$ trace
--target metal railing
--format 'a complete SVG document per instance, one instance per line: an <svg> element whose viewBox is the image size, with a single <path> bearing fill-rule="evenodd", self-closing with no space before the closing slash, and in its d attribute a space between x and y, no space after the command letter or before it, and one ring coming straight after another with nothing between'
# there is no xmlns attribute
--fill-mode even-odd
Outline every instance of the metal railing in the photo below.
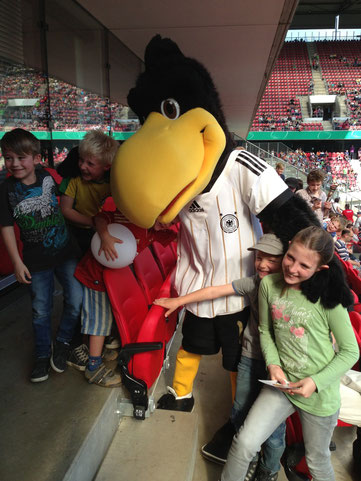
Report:
<svg viewBox="0 0 361 481"><path fill-rule="evenodd" d="M257 145L250 142L244 139L238 137L236 139L239 145L243 146L246 150L263 159L273 167L275 168L277 163L281 162L285 165L284 173L285 177L294 177L303 181L301 182L306 182L307 175L308 174L301 169L293 165L286 160L274 154L285 154L294 153L294 151L281 142L273 143L264 142Z"/></svg>

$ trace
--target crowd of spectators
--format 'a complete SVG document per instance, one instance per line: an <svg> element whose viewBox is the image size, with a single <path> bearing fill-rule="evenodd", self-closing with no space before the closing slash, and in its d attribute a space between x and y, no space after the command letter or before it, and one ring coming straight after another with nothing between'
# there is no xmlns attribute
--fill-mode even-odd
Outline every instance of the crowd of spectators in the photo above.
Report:
<svg viewBox="0 0 361 481"><path fill-rule="evenodd" d="M305 152L300 148L294 151L273 153L276 156L306 173L314 169L321 169L325 171L326 175L326 183L331 184L335 184L340 187L353 191L360 190L357 181L357 173L355 173L351 165L349 152L326 152L328 151ZM359 155L361 155L361 149L359 149Z"/></svg>
<svg viewBox="0 0 361 481"><path fill-rule="evenodd" d="M323 114L324 114L323 108L318 106L318 107L313 108L312 115L313 117L322 118L323 118Z"/></svg>
<svg viewBox="0 0 361 481"><path fill-rule="evenodd" d="M256 116L255 122L253 123L252 130L267 131L289 131L318 130L322 129L322 125L319 123L306 123L302 122L302 117L300 103L298 99L291 99L283 105L283 113L281 114L262 112Z"/></svg>
<svg viewBox="0 0 361 481"><path fill-rule="evenodd" d="M346 101L348 113L348 123L349 127L347 130L361 130L361 87L355 87L355 88L347 91L347 96Z"/></svg>
<svg viewBox="0 0 361 481"><path fill-rule="evenodd" d="M134 131L138 129L139 123L135 116L127 107L96 94L74 86L61 80L50 77L48 79L42 74L35 70L23 66L0 62L0 77L1 81L0 98L1 125L3 130L10 130L16 127L39 131L45 131L50 129L61 131L85 131L97 128L105 130L124 131ZM20 101L15 105L9 105L8 101L14 99L25 101L25 103Z"/></svg>

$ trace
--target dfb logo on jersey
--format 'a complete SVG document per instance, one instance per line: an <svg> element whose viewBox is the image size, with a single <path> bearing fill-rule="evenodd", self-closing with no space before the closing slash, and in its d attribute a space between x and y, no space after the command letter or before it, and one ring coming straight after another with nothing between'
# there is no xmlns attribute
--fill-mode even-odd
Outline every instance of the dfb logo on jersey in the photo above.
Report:
<svg viewBox="0 0 361 481"><path fill-rule="evenodd" d="M220 221L220 225L222 229L225 233L231 233L235 232L238 228L239 227L239 223L238 219L235 215L231 214L227 214L222 217Z"/></svg>

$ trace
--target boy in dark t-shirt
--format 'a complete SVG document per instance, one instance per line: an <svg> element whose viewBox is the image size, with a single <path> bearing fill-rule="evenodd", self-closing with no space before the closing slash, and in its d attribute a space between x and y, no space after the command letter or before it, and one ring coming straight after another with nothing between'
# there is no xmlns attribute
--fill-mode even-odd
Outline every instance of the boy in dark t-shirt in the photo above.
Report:
<svg viewBox="0 0 361 481"><path fill-rule="evenodd" d="M41 382L47 379L50 366L57 372L64 372L66 365L66 361L74 329L80 314L82 303L82 286L73 276L77 263L73 246L56 198L56 185L52 177L38 165L41 160L39 141L30 133L22 129L16 129L5 134L1 141L1 147L7 169L11 176L0 185L0 223L3 239L13 265L16 278L19 282L29 285L32 299L33 325L35 336L35 351L36 359L30 381ZM54 273L62 286L64 293L64 307L53 349L51 349L51 314L54 285ZM18 224L23 245L23 259L21 259L15 239L14 222Z"/></svg>

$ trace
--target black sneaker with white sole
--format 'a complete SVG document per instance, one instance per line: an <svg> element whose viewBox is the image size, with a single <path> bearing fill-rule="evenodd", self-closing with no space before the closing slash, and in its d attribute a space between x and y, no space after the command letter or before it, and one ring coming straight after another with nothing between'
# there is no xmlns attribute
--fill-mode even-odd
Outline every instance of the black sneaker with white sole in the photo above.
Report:
<svg viewBox="0 0 361 481"><path fill-rule="evenodd" d="M85 371L89 358L89 352L88 348L84 343L71 351L66 362L68 365L80 371Z"/></svg>
<svg viewBox="0 0 361 481"><path fill-rule="evenodd" d="M67 366L67 361L69 354L70 348L70 344L66 343L56 340L53 346L52 355L50 360L50 364L54 371L60 373L64 372Z"/></svg>
<svg viewBox="0 0 361 481"><path fill-rule="evenodd" d="M50 359L48 358L37 358L35 361L34 367L31 373L30 381L34 383L41 382L42 382L48 379L49 375L50 365Z"/></svg>
<svg viewBox="0 0 361 481"><path fill-rule="evenodd" d="M206 444L201 448L201 452L203 456L208 460L214 462L218 464L225 464L232 441L236 431L230 419L226 424L221 427L214 435L211 441Z"/></svg>

